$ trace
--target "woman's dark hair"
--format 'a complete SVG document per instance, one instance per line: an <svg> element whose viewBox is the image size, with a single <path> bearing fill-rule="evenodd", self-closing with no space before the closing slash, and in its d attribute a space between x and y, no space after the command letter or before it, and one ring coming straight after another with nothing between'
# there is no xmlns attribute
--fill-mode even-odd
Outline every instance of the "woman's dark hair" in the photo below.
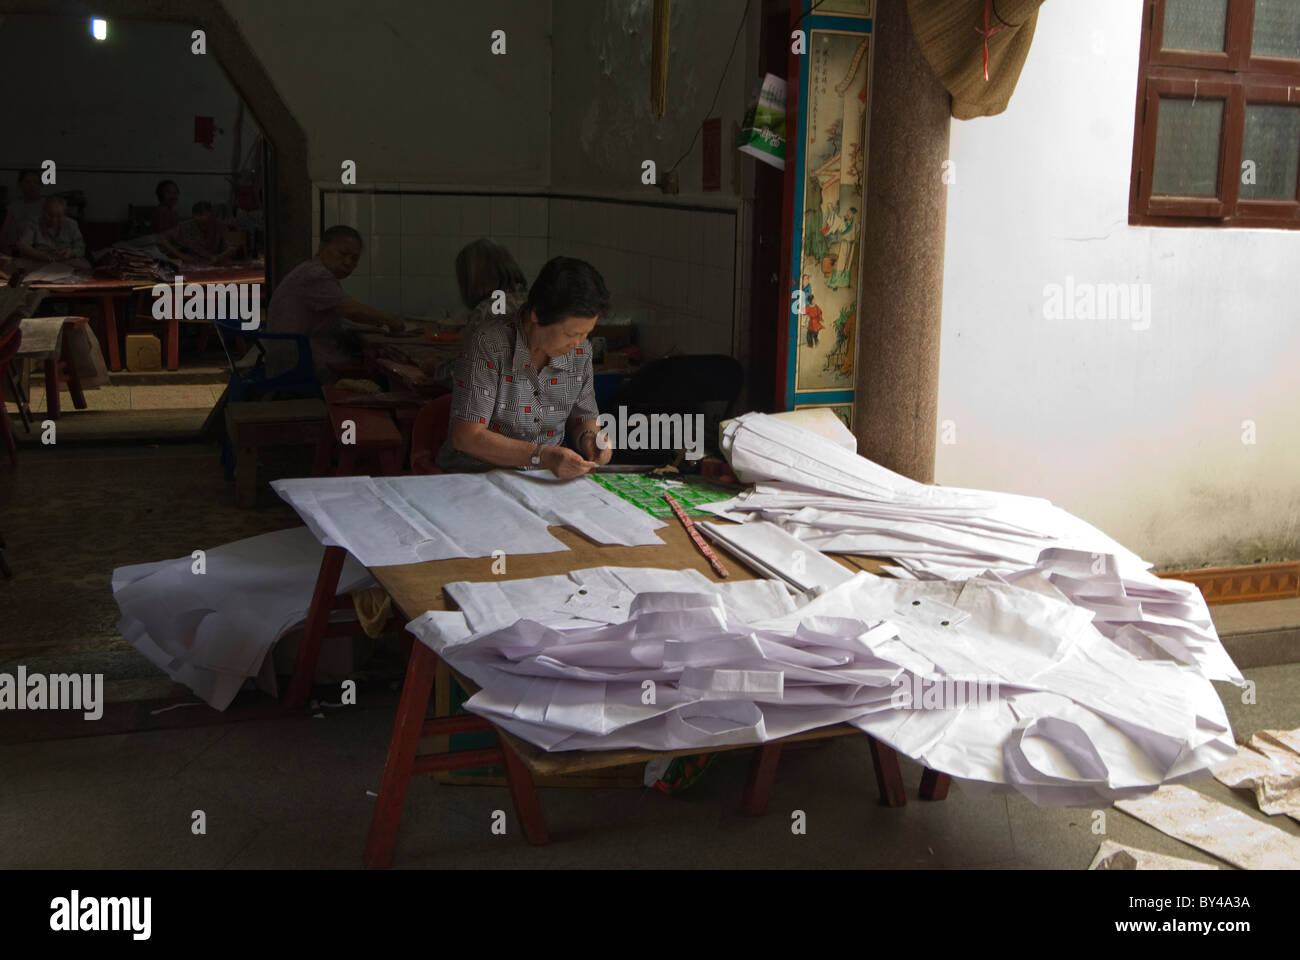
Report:
<svg viewBox="0 0 1300 960"><path fill-rule="evenodd" d="M455 261L455 271L461 297L466 307L472 309L496 291L516 292L527 290L527 283L522 271L508 250L502 246L486 239L479 239L468 244L459 251Z"/></svg>
<svg viewBox="0 0 1300 960"><path fill-rule="evenodd" d="M552 259L546 263L531 286L525 307L536 314L539 325L548 326L570 317L598 317L607 315L610 309L610 297L602 277L592 265L582 260L560 256Z"/></svg>
<svg viewBox="0 0 1300 960"><path fill-rule="evenodd" d="M163 201L163 194L166 187L169 186L176 187L179 193L179 188L175 181L168 179L160 181L156 186L155 195L160 205Z"/></svg>

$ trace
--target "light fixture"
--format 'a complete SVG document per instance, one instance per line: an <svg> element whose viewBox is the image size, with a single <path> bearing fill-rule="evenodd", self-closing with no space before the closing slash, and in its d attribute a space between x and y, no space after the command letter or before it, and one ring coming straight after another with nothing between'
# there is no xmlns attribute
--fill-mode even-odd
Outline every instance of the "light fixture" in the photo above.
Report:
<svg viewBox="0 0 1300 960"><path fill-rule="evenodd" d="M91 22L92 34L95 39L101 41L106 39L107 33L107 20L99 18L93 18Z"/></svg>

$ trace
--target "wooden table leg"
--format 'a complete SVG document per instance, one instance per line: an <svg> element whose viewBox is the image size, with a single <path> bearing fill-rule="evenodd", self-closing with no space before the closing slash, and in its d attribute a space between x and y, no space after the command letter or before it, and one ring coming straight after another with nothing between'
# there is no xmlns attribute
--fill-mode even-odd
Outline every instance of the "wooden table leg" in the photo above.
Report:
<svg viewBox="0 0 1300 960"><path fill-rule="evenodd" d="M346 554L344 547L326 546L311 604L303 631L293 673L285 699L286 710L298 711L306 707L314 678L322 641L329 618Z"/></svg>
<svg viewBox="0 0 1300 960"><path fill-rule="evenodd" d="M46 412L50 419L57 420L60 416L60 384L58 376L58 357L54 356L45 360L44 366L45 378Z"/></svg>
<svg viewBox="0 0 1300 960"><path fill-rule="evenodd" d="M29 399L24 393L11 363L5 366L5 374L9 387L10 392L18 409L21 421L26 432L31 433L31 413Z"/></svg>
<svg viewBox="0 0 1300 960"><path fill-rule="evenodd" d="M741 812L748 816L760 816L766 813L781 752L781 744L768 743L760 746L754 751L748 781L742 796Z"/></svg>
<svg viewBox="0 0 1300 960"><path fill-rule="evenodd" d="M87 405L79 375L73 359L69 334L69 329L65 326L61 348L61 360L67 371L66 381L68 385L70 394L76 409L86 409Z"/></svg>
<svg viewBox="0 0 1300 960"><path fill-rule="evenodd" d="M416 641L412 646L393 729L383 776L376 800L364 853L364 862L367 867L385 868L389 866L415 758L433 687L437 658L425 644Z"/></svg>
<svg viewBox="0 0 1300 960"><path fill-rule="evenodd" d="M901 807L907 803L896 753L892 747L878 741L873 737L869 737L872 759L880 793L881 804L891 807Z"/></svg>
<svg viewBox="0 0 1300 960"><path fill-rule="evenodd" d="M179 319L173 316L167 323L167 329L166 333L167 343L166 369L170 371L178 370L179 363Z"/></svg>
<svg viewBox="0 0 1300 960"><path fill-rule="evenodd" d="M951 776L926 768L923 773L919 793L920 799L930 801L941 801L945 799L948 793L951 782Z"/></svg>
<svg viewBox="0 0 1300 960"><path fill-rule="evenodd" d="M105 338L108 355L109 370L117 372L121 370L121 361L118 342L114 294L108 293L101 295L98 299L103 321Z"/></svg>
<svg viewBox="0 0 1300 960"><path fill-rule="evenodd" d="M509 786L515 810L526 839L532 845L545 845L548 841L548 835L531 773L526 765L514 751L507 741L498 734Z"/></svg>
<svg viewBox="0 0 1300 960"><path fill-rule="evenodd" d="M249 445L239 446L232 444L234 461L235 499L237 507L250 508L256 505L257 471L257 447Z"/></svg>

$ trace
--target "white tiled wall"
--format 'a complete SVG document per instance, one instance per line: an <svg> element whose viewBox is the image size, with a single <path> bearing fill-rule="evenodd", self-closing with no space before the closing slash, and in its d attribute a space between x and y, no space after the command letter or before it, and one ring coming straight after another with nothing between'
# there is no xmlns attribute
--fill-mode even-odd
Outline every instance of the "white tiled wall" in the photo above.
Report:
<svg viewBox="0 0 1300 960"><path fill-rule="evenodd" d="M736 213L732 211L690 210L598 200L552 198L549 254L574 256L589 261L601 271L615 301L615 308L635 316L639 341L648 358L675 348L682 353L732 353Z"/></svg>
<svg viewBox="0 0 1300 960"><path fill-rule="evenodd" d="M387 191L358 189L325 192L323 223L314 231L339 223L356 227L367 240L358 268L343 284L349 295L380 308L412 315L439 316L460 306L453 268L456 252L471 241L485 236L509 248L530 282L548 258L561 254L587 260L603 273L618 312L633 316L647 358L675 349L687 353L732 353L736 214L732 211L690 210L598 200Z"/></svg>
<svg viewBox="0 0 1300 960"><path fill-rule="evenodd" d="M478 238L490 238L509 248L528 278L534 277L547 258L548 198L538 197L467 195L368 190L361 188L349 191L325 191L323 223L317 225L316 236L325 227L343 223L358 229L367 240L357 270L342 282L349 295L380 308L410 315L440 317L460 306L454 271L455 254L466 244Z"/></svg>

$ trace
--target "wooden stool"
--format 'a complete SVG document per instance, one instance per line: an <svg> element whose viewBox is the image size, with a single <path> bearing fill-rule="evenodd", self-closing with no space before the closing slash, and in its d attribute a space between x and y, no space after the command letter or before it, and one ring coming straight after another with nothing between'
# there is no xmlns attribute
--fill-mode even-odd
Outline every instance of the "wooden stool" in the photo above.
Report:
<svg viewBox="0 0 1300 960"><path fill-rule="evenodd" d="M72 329L85 326L88 321L83 317L53 317L49 318L29 318L21 320L22 342L15 357L20 360L33 359L44 364L46 411L49 418L56 420L60 418L60 392L62 385L66 383L76 409L85 409L87 405L71 353L70 337Z"/></svg>
<svg viewBox="0 0 1300 960"><path fill-rule="evenodd" d="M327 470L330 445L329 421L325 404L321 400L311 399L229 403L226 409L226 425L235 459L236 504L241 507L253 507L256 497L257 452L261 446L310 445L315 447L314 475L321 475Z"/></svg>

